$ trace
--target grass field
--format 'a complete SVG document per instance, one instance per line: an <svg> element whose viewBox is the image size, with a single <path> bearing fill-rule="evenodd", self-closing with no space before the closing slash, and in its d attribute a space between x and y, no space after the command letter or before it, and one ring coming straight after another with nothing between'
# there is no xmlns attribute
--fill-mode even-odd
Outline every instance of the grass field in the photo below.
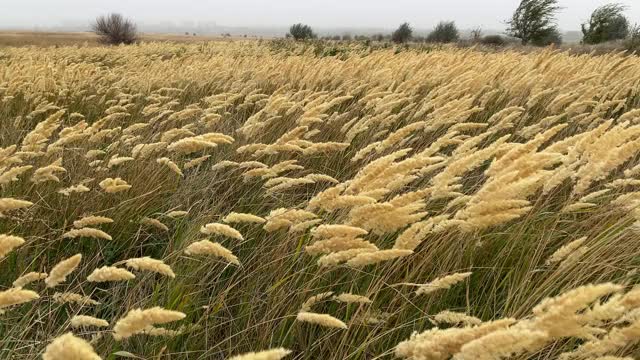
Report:
<svg viewBox="0 0 640 360"><path fill-rule="evenodd" d="M0 31L0 47L11 47L34 46L42 47L59 46L81 46L85 45L92 46L99 46L98 38L94 33L88 32L48 32L26 31ZM142 34L140 40L146 42L172 42L187 43L211 41L224 39L220 36L201 35L155 34Z"/></svg>
<svg viewBox="0 0 640 360"><path fill-rule="evenodd" d="M239 41L174 44L155 42L125 47L0 47L0 329L0 359L223 359L250 352L274 350L241 359L567 359L627 359L640 355L639 231L640 227L640 59L622 54L574 55L550 49L533 52L482 52L471 49L372 49L362 44L313 45L290 42Z"/></svg>

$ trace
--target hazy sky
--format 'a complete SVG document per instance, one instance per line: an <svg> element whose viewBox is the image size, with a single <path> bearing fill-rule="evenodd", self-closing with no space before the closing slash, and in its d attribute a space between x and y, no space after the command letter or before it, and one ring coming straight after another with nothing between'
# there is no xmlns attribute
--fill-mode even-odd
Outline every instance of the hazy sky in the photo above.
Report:
<svg viewBox="0 0 640 360"><path fill-rule="evenodd" d="M438 20L455 20L461 28L481 26L487 29L502 29L506 20L520 0L287 0L76 0L0 0L0 27L16 27L55 26L70 22L88 22L96 16L106 12L119 12L140 22L146 23L203 21L232 26L253 26L288 25L295 22L302 22L319 27L396 27L400 22L409 21L415 28L431 28ZM593 9L610 1L604 0L559 0L564 9L558 17L560 27L564 30L578 30L580 23L586 20ZM640 22L640 0L618 0L628 6L627 14L632 23Z"/></svg>

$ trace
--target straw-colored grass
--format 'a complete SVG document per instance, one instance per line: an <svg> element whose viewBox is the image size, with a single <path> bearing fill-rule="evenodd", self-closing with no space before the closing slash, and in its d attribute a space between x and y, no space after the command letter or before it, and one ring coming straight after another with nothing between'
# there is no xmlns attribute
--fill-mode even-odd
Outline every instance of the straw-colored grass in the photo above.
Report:
<svg viewBox="0 0 640 360"><path fill-rule="evenodd" d="M237 41L190 44L146 43L125 47L1 48L0 59L0 359L104 358L183 359L388 359L593 359L634 358L640 354L640 255L640 59L625 54L575 55L551 49L527 53L451 48L371 48L358 44Z"/></svg>

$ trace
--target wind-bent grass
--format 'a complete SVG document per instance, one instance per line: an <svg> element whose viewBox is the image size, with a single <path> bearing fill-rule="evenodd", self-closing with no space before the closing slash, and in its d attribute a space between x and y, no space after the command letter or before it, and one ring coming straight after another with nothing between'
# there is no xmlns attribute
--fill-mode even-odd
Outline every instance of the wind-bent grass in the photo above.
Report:
<svg viewBox="0 0 640 360"><path fill-rule="evenodd" d="M443 48L429 52L348 45L336 56L324 56L306 45L249 42L196 44L144 44L128 47L7 48L0 50L0 258L0 358L72 357L75 348L83 358L111 358L120 350L141 358L208 358L375 359L395 356L412 359L585 358L634 355L638 352L640 295L638 284L640 209L640 59L622 54L576 56L550 49L528 54Z"/></svg>

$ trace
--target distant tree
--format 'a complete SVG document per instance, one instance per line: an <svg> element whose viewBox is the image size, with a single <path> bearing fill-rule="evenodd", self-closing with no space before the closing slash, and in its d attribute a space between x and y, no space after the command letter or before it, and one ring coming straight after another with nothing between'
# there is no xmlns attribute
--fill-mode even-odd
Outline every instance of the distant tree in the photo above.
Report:
<svg viewBox="0 0 640 360"><path fill-rule="evenodd" d="M373 40L376 41L381 42L385 40L385 35L381 34L376 34L372 36Z"/></svg>
<svg viewBox="0 0 640 360"><path fill-rule="evenodd" d="M132 44L138 39L137 28L134 22L125 18L121 14L113 13L105 16L99 16L91 26L93 32L97 34L102 43L114 45L123 44Z"/></svg>
<svg viewBox="0 0 640 360"><path fill-rule="evenodd" d="M507 34L520 39L523 45L532 44L544 46L555 42L550 40L556 40L561 39L559 31L556 24L556 13L561 9L558 5L558 0L521 0L520 4L513 14L511 19L507 21L508 26L507 30Z"/></svg>
<svg viewBox="0 0 640 360"><path fill-rule="evenodd" d="M625 39L629 33L629 23L627 19L624 15L625 6L617 3L612 3L600 7L592 12L589 22L581 25L581 29L583 34L583 43L590 44L596 44L608 41Z"/></svg>
<svg viewBox="0 0 640 360"><path fill-rule="evenodd" d="M352 36L349 34L345 34L343 35L342 36L342 41L350 41L352 40Z"/></svg>
<svg viewBox="0 0 640 360"><path fill-rule="evenodd" d="M427 42L444 43L448 43L455 42L459 40L459 32L454 21L448 22L440 22L434 29L427 37Z"/></svg>
<svg viewBox="0 0 640 360"><path fill-rule="evenodd" d="M474 42L481 42L483 35L483 33L482 28L478 27L477 27L471 30L471 40Z"/></svg>
<svg viewBox="0 0 640 360"><path fill-rule="evenodd" d="M299 23L295 24L290 27L289 34L296 40L303 40L316 38L316 34L315 34L310 26Z"/></svg>
<svg viewBox="0 0 640 360"><path fill-rule="evenodd" d="M406 22L402 24L392 33L391 38L391 40L396 43L405 43L411 40L413 32L413 30L410 25L410 24Z"/></svg>

